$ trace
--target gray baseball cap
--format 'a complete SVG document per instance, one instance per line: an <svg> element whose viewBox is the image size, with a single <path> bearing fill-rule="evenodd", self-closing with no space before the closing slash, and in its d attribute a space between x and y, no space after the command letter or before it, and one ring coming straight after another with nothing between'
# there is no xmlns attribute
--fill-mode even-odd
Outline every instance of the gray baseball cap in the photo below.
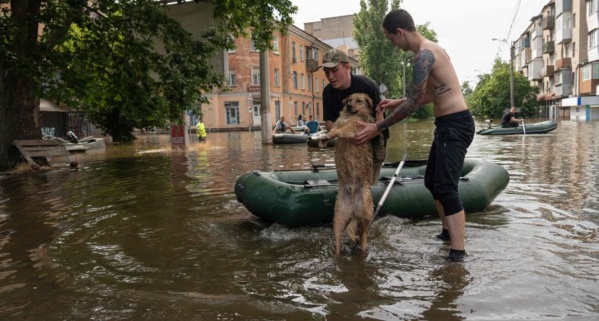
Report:
<svg viewBox="0 0 599 321"><path fill-rule="evenodd" d="M327 51L323 57L323 62L321 66L320 67L332 68L338 65L339 63L344 62L349 63L349 59L346 53L340 50L336 49L332 49L328 51Z"/></svg>

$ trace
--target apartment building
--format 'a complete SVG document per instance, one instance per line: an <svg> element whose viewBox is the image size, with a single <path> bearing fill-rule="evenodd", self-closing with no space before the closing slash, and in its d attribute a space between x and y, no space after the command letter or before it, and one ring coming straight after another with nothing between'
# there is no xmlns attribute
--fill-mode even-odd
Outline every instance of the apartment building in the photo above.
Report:
<svg viewBox="0 0 599 321"><path fill-rule="evenodd" d="M294 26L290 26L286 35L275 33L273 37L273 49L268 51L268 71L270 95L269 99L271 124L275 123L283 114L289 124L296 124L299 113L305 116L312 114L316 120L323 122L322 92L328 82L320 65L324 54L332 47L313 36ZM224 71L227 82L227 88L215 88L212 92L205 95L210 103L201 106L205 125L212 130L246 130L250 128L261 128L261 92L260 52L254 45L250 37L244 38L240 37L235 40L236 48L228 52L224 59ZM350 58L353 73L359 74L358 61Z"/></svg>
<svg viewBox="0 0 599 321"><path fill-rule="evenodd" d="M304 30L332 47L342 49L347 52L349 57L359 59L359 47L353 36L353 32L354 28L353 23L354 14L350 15L322 18L320 21L304 23Z"/></svg>
<svg viewBox="0 0 599 321"><path fill-rule="evenodd" d="M582 120L599 120L599 45L599 21L598 0L551 0L545 5L537 16L531 18L531 22L529 26L513 44L514 48L514 57L512 61L515 71L520 73L528 79L531 85L537 85L540 89L537 101L542 108L543 116Z"/></svg>

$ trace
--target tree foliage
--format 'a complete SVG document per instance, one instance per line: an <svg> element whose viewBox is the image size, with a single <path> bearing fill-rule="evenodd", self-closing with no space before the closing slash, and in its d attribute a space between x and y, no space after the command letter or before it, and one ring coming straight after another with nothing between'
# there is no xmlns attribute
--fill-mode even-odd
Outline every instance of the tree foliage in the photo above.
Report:
<svg viewBox="0 0 599 321"><path fill-rule="evenodd" d="M374 80L377 85L384 84L388 89L385 96L396 96L401 92L398 86L400 82L401 58L400 52L395 48L391 44L384 34L382 28L382 22L388 10L398 8L401 0L392 0L389 7L389 0L360 0L360 12L354 16L354 31L353 36L357 43L360 49L360 65L366 76Z"/></svg>
<svg viewBox="0 0 599 321"><path fill-rule="evenodd" d="M467 98L467 103L473 114L476 116L487 118L500 118L510 107L510 64L496 58L491 74L483 74L478 76L479 80L475 89ZM516 72L513 79L514 83L514 103L520 110L522 117L532 117L536 115L537 106L536 99L536 95L539 91L538 87L530 85L527 79L519 73Z"/></svg>
<svg viewBox="0 0 599 321"><path fill-rule="evenodd" d="M231 36L246 35L249 28L258 48L263 49L271 46L273 31L278 30L284 33L297 9L290 0L234 0L194 1L207 5L216 21L198 37L194 37L166 15L167 3L186 1L115 0L0 0L1 7L0 22L0 170L10 168L15 162L15 152L11 145L14 139L40 139L41 135L38 118L40 97L48 97L73 109L85 111L90 120L97 124L117 141L133 139L132 128L162 127L171 122L180 121L182 113L187 110L198 112L198 103L202 101L202 93L222 84L222 76L214 70L211 60L216 52L233 45Z"/></svg>
<svg viewBox="0 0 599 321"><path fill-rule="evenodd" d="M415 55L411 52L401 51L394 47L385 36L382 29L382 23L388 11L399 7L401 0L392 0L390 4L388 0L361 0L361 9L354 19L354 37L360 48L360 64L366 75L372 79L378 84L384 83L388 89L384 96L391 97L398 97L405 96L406 88L410 83L412 76L412 62ZM417 31L426 38L437 43L437 35L435 31L429 28L430 22L422 25L417 25ZM410 117L421 119L433 116L432 105L421 106Z"/></svg>

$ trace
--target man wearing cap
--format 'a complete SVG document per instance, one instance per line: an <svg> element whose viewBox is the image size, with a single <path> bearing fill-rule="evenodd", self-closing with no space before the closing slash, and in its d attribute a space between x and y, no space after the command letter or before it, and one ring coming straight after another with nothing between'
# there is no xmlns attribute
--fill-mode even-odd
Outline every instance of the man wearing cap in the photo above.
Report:
<svg viewBox="0 0 599 321"><path fill-rule="evenodd" d="M343 100L354 93L365 93L372 99L373 105L373 109L372 113L377 121L383 120L383 112L377 113L374 107L380 103L381 99L377 85L370 79L364 76L351 74L351 67L347 54L340 50L336 49L331 49L324 55L322 66L329 84L323 89L323 117L326 129L330 132L343 107ZM373 184L378 181L381 166L386 156L386 141L389 136L389 131L385 130L382 135L378 135L370 140L373 152Z"/></svg>

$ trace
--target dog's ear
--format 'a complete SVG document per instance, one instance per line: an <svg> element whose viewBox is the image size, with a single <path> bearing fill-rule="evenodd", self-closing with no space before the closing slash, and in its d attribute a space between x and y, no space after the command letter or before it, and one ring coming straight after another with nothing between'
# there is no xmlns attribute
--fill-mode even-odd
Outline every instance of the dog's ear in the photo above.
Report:
<svg viewBox="0 0 599 321"><path fill-rule="evenodd" d="M342 104L343 106L347 105L348 102L351 96L351 95L349 96L344 99L343 98Z"/></svg>
<svg viewBox="0 0 599 321"><path fill-rule="evenodd" d="M373 108L373 102L369 95L364 95L365 101L367 104L370 110L371 109Z"/></svg>

